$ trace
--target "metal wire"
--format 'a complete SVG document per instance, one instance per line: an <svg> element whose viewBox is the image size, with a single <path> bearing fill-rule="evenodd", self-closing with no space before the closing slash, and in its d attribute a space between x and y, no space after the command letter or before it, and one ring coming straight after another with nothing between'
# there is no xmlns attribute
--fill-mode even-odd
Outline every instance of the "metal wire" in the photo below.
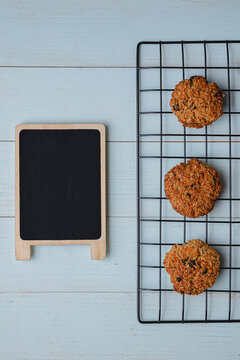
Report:
<svg viewBox="0 0 240 360"><path fill-rule="evenodd" d="M162 136L160 136L160 157L161 155L160 162L160 190L159 192L161 196L162 194ZM162 224L163 223L159 222L159 237L160 241L159 252L159 262L161 265L162 259L162 248L161 244L162 236ZM160 68L160 89L162 89L162 52L161 41L159 44ZM160 117L160 134L162 134L162 121L163 123L162 114L162 91L160 91L160 108L161 112ZM161 319L162 301L161 295L161 291L159 293L159 315L158 320L160 323ZM159 288L161 289L162 287L162 280L161 282L162 277L162 273L160 267L159 268ZM162 199L160 199L160 204L159 215L161 219L162 217Z"/></svg>
<svg viewBox="0 0 240 360"><path fill-rule="evenodd" d="M232 160L240 160L240 157L232 156L232 142L234 137L239 138L240 134L232 134L232 114L240 114L240 111L232 111L231 104L231 93L240 92L240 89L231 89L231 69L240 69L240 66L232 66L230 62L230 51L229 49L231 44L240 44L240 41L233 41L180 41L142 42L137 45L137 90L137 189L137 307L138 319L140 323L177 323L240 322L240 319L232 318L232 294L240 294L240 290L232 290L232 270L240 271L240 258L238 266L232 266L232 249L240 248L240 243L232 243L232 224L240 224L239 218L234 218L232 212L232 202L240 201L240 197L232 197ZM165 289L162 285L162 271L165 271L162 262L162 246L173 246L172 242L166 241L166 236L162 242L163 235L162 228L162 223L179 223L183 225L183 235L181 244L186 242L187 236L187 224L198 223L205 225L205 241L209 244L209 224L223 224L229 228L227 243L215 243L214 246L222 247L229 250L229 266L221 266L221 271L228 271L229 275L228 282L228 288L220 289L209 289L205 292L204 315L201 319L186 319L185 314L186 307L185 296L182 294L182 300L181 319L167 320L164 317L164 312L162 298L162 294L168 292L173 292L173 289ZM163 217L163 201L168 201L164 196L162 187L163 181L163 161L166 159L180 159L185 161L196 156L190 156L187 150L187 139L192 136L202 138L205 143L205 155L197 157L206 161L214 159L228 161L229 180L229 195L218 199L224 203L229 203L229 213L228 217L218 219L214 218L209 215L196 219L182 218L167 219ZM183 127L183 133L163 132L163 114L171 114L171 111L163 111L163 94L171 92L175 89L163 88L163 69L181 69L182 73L182 78L185 79L185 69L203 69L206 78L210 69L219 70L217 69L225 70L227 74L227 87L221 91L226 92L228 103L228 110L223 112L228 115L228 131L225 133L210 134L205 126L204 133L196 134L188 134L187 129ZM143 196L141 192L141 185L144 178L144 172L141 168L141 163L142 159L159 159L160 163L160 183L159 196ZM227 318L217 319L209 318L209 297L211 293L216 293L227 294L228 298L228 307ZM156 319L147 319L142 317L142 297L145 292L157 292L159 295L157 316ZM189 44L197 44L203 47L203 56L204 66L185 66L185 46ZM225 47L227 66L208 66L208 48L213 44L221 44ZM163 45L176 45L181 47L181 66L173 66L163 65L162 61L163 55ZM163 137L177 137L183 140L183 156L178 155L174 156L167 155L163 155ZM141 87L141 72L147 69L159 69L160 77L160 87L155 89L145 89ZM229 151L228 156L209 156L208 143L211 139L215 139L218 137L226 137L229 143ZM159 59L159 66L142 66L141 61L141 47L146 45L152 45L158 47ZM159 111L142 111L141 106L141 99L140 95L144 92L159 92L159 99L160 107ZM141 225L145 222L159 223L159 242L142 242ZM141 132L141 117L147 114L159 114L160 128L159 132ZM143 137L157 137L160 144L159 151L159 155L150 155L146 156L141 154L141 145ZM149 218L141 214L141 200L159 200L159 217L155 218ZM157 269L159 272L158 288L154 288L143 286L141 273L143 269ZM159 251L159 265L142 264L142 246L153 247Z"/></svg>

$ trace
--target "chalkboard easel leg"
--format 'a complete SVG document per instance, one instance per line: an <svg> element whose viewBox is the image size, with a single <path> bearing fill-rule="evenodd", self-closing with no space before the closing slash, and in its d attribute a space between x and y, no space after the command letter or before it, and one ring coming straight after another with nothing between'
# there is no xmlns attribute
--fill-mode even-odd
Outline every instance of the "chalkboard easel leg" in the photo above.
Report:
<svg viewBox="0 0 240 360"><path fill-rule="evenodd" d="M15 243L15 254L16 260L30 260L31 254L31 249L29 244L28 244L24 241L20 239L16 238Z"/></svg>
<svg viewBox="0 0 240 360"><path fill-rule="evenodd" d="M91 259L96 260L101 260L105 259L106 255L106 245L105 241L99 241L95 244L92 244L91 247Z"/></svg>

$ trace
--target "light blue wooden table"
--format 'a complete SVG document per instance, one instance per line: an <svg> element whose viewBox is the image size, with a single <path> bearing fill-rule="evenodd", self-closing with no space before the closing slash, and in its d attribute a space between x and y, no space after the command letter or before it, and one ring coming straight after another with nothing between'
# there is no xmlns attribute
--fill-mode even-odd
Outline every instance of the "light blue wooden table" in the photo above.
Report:
<svg viewBox="0 0 240 360"><path fill-rule="evenodd" d="M240 324L164 325L151 326L138 324L136 314L136 245L135 96L135 49L138 42L144 40L240 39L240 4L238 0L133 0L68 0L22 0L0 0L0 230L0 359L37 360L111 360L123 359L136 360L172 360L203 359L236 360L240 358ZM31 261L16 262L14 255L14 129L16 124L28 122L42 123L57 122L104 122L108 128L108 255L105 261L90 261L90 248L81 246L47 247L35 247Z"/></svg>

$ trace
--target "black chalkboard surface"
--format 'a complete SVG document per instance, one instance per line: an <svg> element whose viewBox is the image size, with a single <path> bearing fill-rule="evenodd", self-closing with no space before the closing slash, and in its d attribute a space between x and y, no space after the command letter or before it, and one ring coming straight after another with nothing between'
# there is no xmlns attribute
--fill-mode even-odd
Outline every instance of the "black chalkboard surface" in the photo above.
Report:
<svg viewBox="0 0 240 360"><path fill-rule="evenodd" d="M25 242L36 242L71 241L71 243L82 240L91 241L96 241L100 239L105 231L105 221L103 215L104 208L102 202L104 202L105 192L102 182L104 181L101 170L106 165L102 163L102 127L98 128L94 125L78 128L74 125L58 125L56 129L43 124L44 128L36 128L33 124L30 128L26 125L18 131L18 158L19 180L17 206L19 210L19 222L18 227L20 240Z"/></svg>
<svg viewBox="0 0 240 360"><path fill-rule="evenodd" d="M20 235L23 240L46 240L51 239L55 240L72 239L98 239L101 234L101 197L100 174L100 134L98 130L21 130L20 135Z"/></svg>

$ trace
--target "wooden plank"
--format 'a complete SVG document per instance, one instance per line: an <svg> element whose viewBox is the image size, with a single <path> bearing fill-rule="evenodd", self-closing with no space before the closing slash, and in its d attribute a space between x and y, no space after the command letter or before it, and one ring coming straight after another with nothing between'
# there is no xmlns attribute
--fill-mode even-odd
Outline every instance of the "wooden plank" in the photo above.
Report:
<svg viewBox="0 0 240 360"><path fill-rule="evenodd" d="M14 216L14 192L15 180L14 165L15 161L14 156L14 148L15 144L12 142L8 142L6 143L0 143L0 149L1 147L0 156L0 161L2 172L1 170L0 191L0 216Z"/></svg>
<svg viewBox="0 0 240 360"><path fill-rule="evenodd" d="M136 144L133 142L109 142L107 145L107 195L108 199L107 210L107 216L136 216ZM2 171L0 175L0 216L14 216L14 143L10 142L0 142L0 164ZM160 164L159 159L144 159L141 159L141 167L144 177L141 183L141 195L148 197L160 195ZM227 159L222 160L209 160L209 164L213 166L220 172L224 185L221 197L228 197L230 180L229 175L229 164ZM142 215L146 217L158 218L159 213L159 200L152 200L144 199L142 202ZM232 197L239 198L240 191L238 179L240 170L240 160L232 160ZM229 146L228 142L213 142L208 145L209 156L228 156ZM163 154L183 156L183 142L171 143L167 142L163 144ZM145 156L154 155L159 155L159 142L144 142L141 146L141 155ZM205 151L204 143L200 142L194 143L187 143L187 152L193 156L200 156L204 157ZM229 216L229 207L227 202L223 208L219 201L210 216L219 217L225 217ZM163 174L165 174L170 168L184 159L165 159L163 162ZM164 208L165 216L173 217L177 215L172 209L168 201L164 200ZM240 150L240 143L235 141L232 145L232 156L239 156ZM239 217L238 201L232 203L233 217Z"/></svg>
<svg viewBox="0 0 240 360"><path fill-rule="evenodd" d="M0 271L5 274L0 279L0 292L50 292L54 291L73 292L106 292L135 291L136 287L136 220L123 218L110 218L107 223L108 227L107 256L104 261L90 261L90 246L43 246L35 246L32 250L32 256L30 261L26 261L16 262L14 255L14 219L4 218L0 218Z"/></svg>
<svg viewBox="0 0 240 360"><path fill-rule="evenodd" d="M32 253L32 259L28 262L16 262L14 255L14 218L0 218L0 272L5 275L0 278L0 292L125 292L136 292L136 260L137 238L136 232L137 224L135 218L108 218L108 228L107 257L103 262L92 262L89 258L90 246L35 246ZM142 270L142 287L150 288L159 288L159 268L147 268L147 266L159 266L159 246L149 246L148 243L159 243L159 223L143 223L141 227L141 241L145 243L141 248L141 264L145 266ZM222 223L209 225L209 241L216 249L220 253L222 266L229 266L229 252L227 247L213 245L217 244L226 244L228 240L228 227ZM183 241L183 225L179 223L162 224L162 236L165 242L174 243ZM198 224L197 226L187 226L187 239L198 238L205 240L205 225ZM228 270L223 270L220 275L215 285L215 289L228 289ZM235 246L232 252L232 266L239 266L240 248ZM233 244L239 243L239 237L240 225L232 225L233 238ZM239 271L232 274L232 288L239 291ZM169 277L164 270L162 274L162 284L167 288L171 287ZM171 247L164 245L162 249L162 261Z"/></svg>
<svg viewBox="0 0 240 360"><path fill-rule="evenodd" d="M0 105L0 141L14 140L14 127L20 123L104 123L107 128L107 141L136 141L135 76L135 69L70 69L0 68L0 88L1 94ZM145 114L140 116L140 133L151 133L160 134L160 121L159 114ZM157 91L147 91L140 94L141 104L141 111L160 111L160 97ZM164 114L163 119L163 133L183 134L183 128L173 114ZM159 70L150 71L144 70L141 76L142 88L151 89L159 89ZM209 134L228 134L228 115L224 114L221 118L208 128ZM209 74L210 80L218 82L222 89L227 89L226 73L218 72ZM174 87L177 81L181 79L177 73L171 71L171 78L169 73L164 77L167 81L166 87ZM232 102L232 111L239 112L240 94L236 91L231 94ZM240 126L236 113L232 117L232 134L240 134ZM169 105L171 91L163 94L163 110L170 110ZM187 134L200 135L204 134L205 128L201 129L187 129ZM183 137L165 137L164 140L183 141ZM228 100L227 95L224 99L224 111L228 111ZM239 87L237 83L233 71L232 84L234 88ZM142 140L158 141L159 137L146 138ZM219 137L218 140L228 140L228 138ZM203 137L199 137L198 141L203 141ZM194 71L190 75L195 75Z"/></svg>
<svg viewBox="0 0 240 360"><path fill-rule="evenodd" d="M107 216L135 216L136 202L136 184L135 180L136 172L136 168L135 151L136 147L135 143L115 143L109 142L107 145L107 209ZM0 142L0 166L1 170L0 177L0 216L14 216L14 142Z"/></svg>
<svg viewBox="0 0 240 360"><path fill-rule="evenodd" d="M136 140L135 129L135 69L34 69L30 68L18 69L1 69L0 71L0 88L1 94L0 105L0 117L2 120L0 126L0 140L14 140L14 128L17 124L24 123L104 123L107 128L107 140Z"/></svg>
<svg viewBox="0 0 240 360"><path fill-rule="evenodd" d="M3 0L0 6L0 31L1 35L0 46L1 56L0 65L41 66L135 66L135 49L138 42L144 40L158 40L227 39L238 39L240 27L238 17L240 6L239 2L235 0L226 1L219 0L216 7L215 1L190 1L184 2L176 0L167 1L149 0L147 6L142 0L135 0L133 4L127 0L120 1L108 0L96 0L68 1L60 0L38 2L33 0L18 1L14 0ZM152 61L152 54L148 54L148 62ZM194 24L190 33L188 24Z"/></svg>
<svg viewBox="0 0 240 360"><path fill-rule="evenodd" d="M235 360L239 355L239 324L225 324L209 325L203 324L191 325L162 325L158 326L138 324L136 318L136 294L91 294L87 293L75 294L43 294L0 294L1 323L5 325L0 330L1 341L0 354L1 358L7 360L25 359L58 360L77 360L81 358L91 360L117 359L146 360L150 358L154 360L180 360L191 359L193 355L196 360L206 359ZM148 306L150 312L152 307L150 302Z"/></svg>

